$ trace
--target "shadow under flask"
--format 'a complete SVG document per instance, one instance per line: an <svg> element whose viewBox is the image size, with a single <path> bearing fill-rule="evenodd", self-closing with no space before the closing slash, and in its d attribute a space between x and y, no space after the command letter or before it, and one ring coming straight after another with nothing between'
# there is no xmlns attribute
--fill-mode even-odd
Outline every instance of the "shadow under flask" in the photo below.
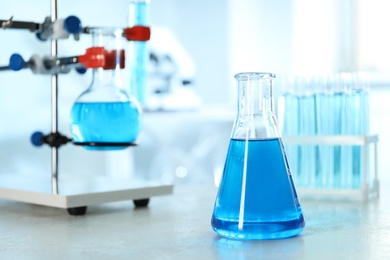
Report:
<svg viewBox="0 0 390 260"><path fill-rule="evenodd" d="M272 86L275 75L270 73L240 73L235 75L238 88L238 114L233 127L225 164L214 207L211 224L215 232L221 236L233 239L280 239L295 236L303 230L305 223L299 200L290 170L280 133L277 127L276 118L273 111Z"/></svg>
<svg viewBox="0 0 390 260"><path fill-rule="evenodd" d="M71 120L70 127L74 142L85 143L84 148L91 150L119 150L125 148L137 139L140 129L140 107L138 101L123 89L120 74L120 70L124 68L124 53L122 40L123 29L119 28L104 27L90 28L94 47L104 47L106 59L104 66L93 69L93 78L92 83L87 90L82 93L77 99L74 104L71 111Z"/></svg>

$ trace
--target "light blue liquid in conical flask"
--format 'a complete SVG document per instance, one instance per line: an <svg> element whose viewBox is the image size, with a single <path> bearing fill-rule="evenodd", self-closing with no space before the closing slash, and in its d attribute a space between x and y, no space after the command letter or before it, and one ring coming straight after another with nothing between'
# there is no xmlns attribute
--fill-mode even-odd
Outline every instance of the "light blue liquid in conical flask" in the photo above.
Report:
<svg viewBox="0 0 390 260"><path fill-rule="evenodd" d="M233 239L280 239L295 236L303 230L305 223L299 200L290 170L284 148L272 109L272 82L275 76L270 73L240 73L235 76L238 84L238 115L234 124L224 168L215 204L211 222L212 228L221 236Z"/></svg>

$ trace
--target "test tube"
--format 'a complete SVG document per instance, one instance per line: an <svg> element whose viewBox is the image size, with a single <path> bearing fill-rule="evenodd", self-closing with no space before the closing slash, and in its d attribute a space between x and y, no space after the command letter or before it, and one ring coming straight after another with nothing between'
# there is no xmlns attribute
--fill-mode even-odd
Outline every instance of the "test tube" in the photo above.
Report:
<svg viewBox="0 0 390 260"><path fill-rule="evenodd" d="M130 80L130 93L137 99L141 106L145 106L147 102L147 68L149 60L149 52L147 48L147 42L138 42L134 41L129 43L129 54ZM129 5L129 26L137 26L135 25L149 26L150 22L150 0L132 0Z"/></svg>
<svg viewBox="0 0 390 260"><path fill-rule="evenodd" d="M331 77L324 75L313 76L312 85L315 91L316 119L315 121L316 125L316 134L320 136L333 135L333 114L329 112L333 105L333 94ZM331 187L333 183L334 158L333 151L334 150L332 145L317 145L316 168L316 187Z"/></svg>
<svg viewBox="0 0 390 260"><path fill-rule="evenodd" d="M368 74L361 72L356 72L351 75L352 84L350 86L349 94L347 98L348 110L351 120L351 126L349 130L351 135L365 135L369 133L369 95ZM350 185L351 188L360 188L361 184L361 178L363 169L362 160L362 146L351 146L352 160L352 179Z"/></svg>
<svg viewBox="0 0 390 260"><path fill-rule="evenodd" d="M350 87L352 83L351 73L343 72L336 75L336 79L334 87L335 93L334 100L335 134L340 135L350 135L352 126L351 121L351 116L349 113L349 106L350 102L349 98L350 92ZM349 188L352 183L352 153L351 146L347 145L342 145L338 146L335 146L335 166L334 177L335 181L334 186L336 188Z"/></svg>
<svg viewBox="0 0 390 260"><path fill-rule="evenodd" d="M298 127L299 135L312 136L316 134L315 123L316 118L315 105L315 99L314 92L310 84L310 79L305 76L296 76L294 84L297 92L298 98ZM316 154L316 145L301 145L298 150L300 175L300 185L303 187L314 187L316 182L316 166L315 162Z"/></svg>
<svg viewBox="0 0 390 260"><path fill-rule="evenodd" d="M298 112L298 97L295 92L294 85L294 76L285 76L281 81L281 94L278 101L278 120L280 123L280 129L283 136L296 136L299 134L298 121L299 117ZM295 144L289 144L285 145L285 149L287 156L289 159L289 163L292 175L298 184L300 181L299 158L299 146Z"/></svg>

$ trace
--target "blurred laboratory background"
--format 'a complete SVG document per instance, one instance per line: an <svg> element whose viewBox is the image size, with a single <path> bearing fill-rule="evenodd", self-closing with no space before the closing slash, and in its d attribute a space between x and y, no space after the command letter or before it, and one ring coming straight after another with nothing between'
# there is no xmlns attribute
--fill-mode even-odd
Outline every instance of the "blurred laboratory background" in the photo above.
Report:
<svg viewBox="0 0 390 260"><path fill-rule="evenodd" d="M148 43L150 53L146 102L143 106L141 133L138 140L138 146L121 151L90 151L68 144L60 149L60 175L76 174L88 176L108 174L115 178L131 173L144 178L159 179L164 182L187 183L217 183L222 170L236 110L236 103L234 74L241 72L260 71L275 73L275 103L281 91L283 79L293 75L335 75L339 73L363 71L369 75L369 134L378 134L378 171L380 179L389 179L390 164L387 155L390 144L389 104L390 88L390 39L386 34L390 18L388 14L390 3L385 0L282 0L278 1L266 0L216 0L212 1L150 0L150 15L151 39ZM0 75L0 173L23 173L31 176L50 175L50 147L33 147L30 142L30 136L34 131L50 132L51 122L51 98L50 77L46 75L34 75L31 70L26 69L18 72L3 70ZM110 26L127 27L130 22L130 0L95 1L58 0L58 17L75 15L81 19L83 26ZM26 31L0 29L0 63L5 66L13 53L18 53L27 59L35 54L50 55L50 43L37 40L35 35ZM76 99L91 83L91 75L88 71L84 76L72 71L68 74L59 76L59 131L69 136L69 117L71 108ZM3 1L0 10L0 18L39 22L50 14L50 2L46 0L29 1L25 0ZM90 36L82 35L79 41L71 39L59 41L59 56L70 56L83 53L91 44ZM130 90L130 70L123 70L123 88Z"/></svg>

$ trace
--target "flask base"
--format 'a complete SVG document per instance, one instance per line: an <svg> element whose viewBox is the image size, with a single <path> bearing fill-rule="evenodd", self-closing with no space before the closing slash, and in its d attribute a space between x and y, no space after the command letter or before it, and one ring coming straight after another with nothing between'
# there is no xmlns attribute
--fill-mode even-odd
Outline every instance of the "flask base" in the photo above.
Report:
<svg viewBox="0 0 390 260"><path fill-rule="evenodd" d="M280 239L292 237L298 235L303 229L305 225L303 215L300 215L299 218L291 220L284 221L264 222L244 222L241 228L240 226L238 221L223 220L212 217L212 226L215 232L220 235L224 237L232 239L247 240L263 240Z"/></svg>
<svg viewBox="0 0 390 260"><path fill-rule="evenodd" d="M138 145L134 142L73 142L74 145L83 146L85 149L90 150L122 150L130 146L134 146Z"/></svg>

